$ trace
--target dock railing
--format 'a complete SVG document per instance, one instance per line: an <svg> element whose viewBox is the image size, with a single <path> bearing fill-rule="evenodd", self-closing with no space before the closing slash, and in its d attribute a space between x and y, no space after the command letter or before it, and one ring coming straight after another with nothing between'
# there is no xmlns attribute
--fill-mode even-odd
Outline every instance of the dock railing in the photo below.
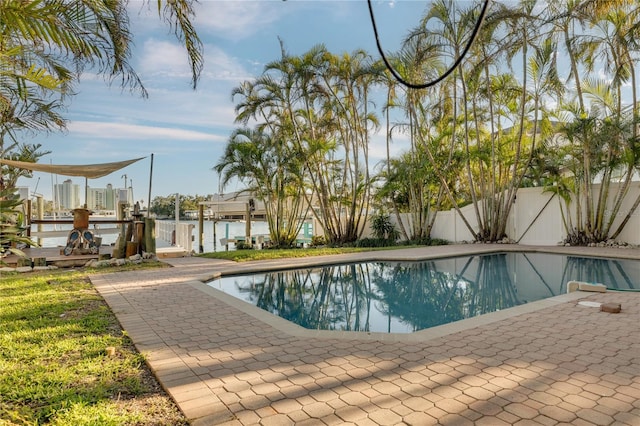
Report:
<svg viewBox="0 0 640 426"><path fill-rule="evenodd" d="M193 240L194 242L193 232L195 225L191 224L178 222L157 220L155 221L156 227L156 238L175 246L184 249L187 253L191 253L193 250Z"/></svg>
<svg viewBox="0 0 640 426"><path fill-rule="evenodd" d="M51 238L62 238L66 239L72 229L52 230L44 231L42 225L70 225L73 229L74 220L70 219L29 219L26 225L27 229L26 233L28 237L35 238L38 245L42 245L44 239ZM101 239L104 235L113 234L118 234L122 231L119 226L112 226L102 227L106 225L122 225L133 224L133 220L127 220L105 219L90 219L88 223L88 228L97 237ZM36 230L31 229L33 225L36 225Z"/></svg>

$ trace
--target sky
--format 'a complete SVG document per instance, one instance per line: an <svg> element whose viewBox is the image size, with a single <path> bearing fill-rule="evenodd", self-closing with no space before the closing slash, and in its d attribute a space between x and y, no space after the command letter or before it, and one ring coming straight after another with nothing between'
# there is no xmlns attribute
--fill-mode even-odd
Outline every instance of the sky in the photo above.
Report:
<svg viewBox="0 0 640 426"><path fill-rule="evenodd" d="M68 121L66 132L34 136L24 142L41 144L50 154L40 159L41 163L64 164L91 164L147 157L104 178L88 180L91 188L104 188L109 183L118 188L132 186L135 200L145 207L149 201L149 186L151 182L151 198L178 193L188 195L206 195L220 192L217 174L212 169L223 154L229 136L236 127L232 89L242 82L260 75L265 64L280 58L280 37L290 55L302 54L321 43L335 54L363 49L379 60L366 0L318 1L288 0L201 0L196 9L195 27L204 45L204 69L196 91L191 88L191 75L185 50L158 16L157 11L140 0L129 0L129 11L135 44L131 61L149 93L147 100L122 89L114 82L111 86L100 76L84 74L64 114ZM381 41L385 52L398 50L405 35L416 23L429 2L409 0L373 1ZM32 179L22 179L17 183L51 200L52 185L70 179L84 189L84 179L35 173ZM373 138L370 153L372 163L380 162L385 156L384 137L380 135ZM226 193L242 189L242 185L235 182L221 190ZM393 149L392 156L403 149L401 139ZM151 175L151 156L153 152L153 171ZM81 190L81 203L85 193Z"/></svg>

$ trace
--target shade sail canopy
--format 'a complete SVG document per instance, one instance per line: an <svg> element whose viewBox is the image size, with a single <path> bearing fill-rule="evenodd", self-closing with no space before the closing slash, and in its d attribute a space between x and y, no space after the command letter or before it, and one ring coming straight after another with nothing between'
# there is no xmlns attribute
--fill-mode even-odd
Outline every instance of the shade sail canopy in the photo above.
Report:
<svg viewBox="0 0 640 426"><path fill-rule="evenodd" d="M0 159L0 164L33 171L37 171L69 176L80 176L89 179L93 179L106 176L114 172L140 160L146 157L117 162L83 165L59 165L25 162Z"/></svg>

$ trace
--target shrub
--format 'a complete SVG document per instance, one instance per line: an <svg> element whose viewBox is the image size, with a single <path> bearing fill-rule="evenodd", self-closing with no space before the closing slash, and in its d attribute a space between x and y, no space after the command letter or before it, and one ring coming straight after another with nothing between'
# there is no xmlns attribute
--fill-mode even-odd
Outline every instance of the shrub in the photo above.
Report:
<svg viewBox="0 0 640 426"><path fill-rule="evenodd" d="M392 246L396 245L395 241L383 238L365 238L358 240L354 243L353 247L385 247Z"/></svg>
<svg viewBox="0 0 640 426"><path fill-rule="evenodd" d="M404 241L403 244L406 245L416 245L433 246L448 245L449 241L444 239L436 238L424 237L426 238L422 238Z"/></svg>
<svg viewBox="0 0 640 426"><path fill-rule="evenodd" d="M244 242L241 241L236 243L236 249L239 250L249 250L253 248L251 244Z"/></svg>
<svg viewBox="0 0 640 426"><path fill-rule="evenodd" d="M0 266L2 263L1 259L10 253L13 253L19 256L24 256L23 252L15 247L19 245L34 245L28 237L24 236L26 228L22 227L23 215L21 208L22 203L17 192L13 189L0 190Z"/></svg>
<svg viewBox="0 0 640 426"><path fill-rule="evenodd" d="M313 235L311 239L311 241L310 246L315 247L327 245L325 237L321 235Z"/></svg>
<svg viewBox="0 0 640 426"><path fill-rule="evenodd" d="M377 215L373 216L371 226L372 231L375 238L379 239L395 241L399 238L399 233L395 226L391 221L390 215L381 213Z"/></svg>

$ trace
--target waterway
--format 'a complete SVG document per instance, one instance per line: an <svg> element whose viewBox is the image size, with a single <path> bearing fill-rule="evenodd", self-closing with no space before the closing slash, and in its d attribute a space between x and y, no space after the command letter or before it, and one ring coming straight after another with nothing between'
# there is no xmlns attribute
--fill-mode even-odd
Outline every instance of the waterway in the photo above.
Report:
<svg viewBox="0 0 640 426"><path fill-rule="evenodd" d="M203 243L204 252L225 251L225 246L219 241L223 238L232 238L245 236L246 222L215 222L215 235L216 233L215 250L214 247L214 221L204 221L203 234L204 234ZM267 222L261 221L251 221L251 235L269 235L269 230ZM198 234L198 221L181 221L181 223L190 223L194 225L194 250L198 252L199 239ZM234 245L230 245L229 249L234 249Z"/></svg>
<svg viewBox="0 0 640 426"><path fill-rule="evenodd" d="M233 238L237 236L244 236L246 224L243 222L215 222L216 242L214 251L214 221L204 221L204 252L225 251L225 246L220 243L220 238ZM100 227L95 227L91 224L90 228L96 236L102 237L102 245L108 245L115 244L118 234L102 233ZM60 247L66 245L67 237L63 237L45 238L41 240L41 247ZM260 221L253 221L251 224L251 235L263 235L268 234L268 226L266 222ZM74 227L70 224L64 225L48 225L42 225L42 231L69 231ZM198 221L192 221L182 220L181 223L186 223L194 225L193 233L194 249L197 253L199 244L198 229ZM167 247L171 243L158 240L156 242L157 247ZM112 224L100 225L104 228L112 228L116 226ZM32 225L32 232L37 232L37 225ZM234 249L234 245L230 245L229 249Z"/></svg>

